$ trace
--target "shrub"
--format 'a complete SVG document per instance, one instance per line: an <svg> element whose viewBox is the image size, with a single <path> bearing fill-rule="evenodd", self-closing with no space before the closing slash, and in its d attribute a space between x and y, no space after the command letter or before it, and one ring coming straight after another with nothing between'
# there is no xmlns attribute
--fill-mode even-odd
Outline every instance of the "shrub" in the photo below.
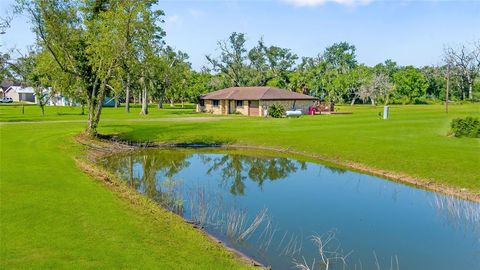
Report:
<svg viewBox="0 0 480 270"><path fill-rule="evenodd" d="M279 118L283 117L285 113L285 108L281 105L277 104L273 104L268 107L268 115L274 118Z"/></svg>
<svg viewBox="0 0 480 270"><path fill-rule="evenodd" d="M428 104L428 102L426 98L424 97L418 97L413 100L413 104L418 104L416 105L423 104Z"/></svg>
<svg viewBox="0 0 480 270"><path fill-rule="evenodd" d="M452 132L454 136L459 137L466 136L464 137L480 138L480 119L478 118L471 117L468 117L464 118L457 118L452 120L451 125L451 132Z"/></svg>

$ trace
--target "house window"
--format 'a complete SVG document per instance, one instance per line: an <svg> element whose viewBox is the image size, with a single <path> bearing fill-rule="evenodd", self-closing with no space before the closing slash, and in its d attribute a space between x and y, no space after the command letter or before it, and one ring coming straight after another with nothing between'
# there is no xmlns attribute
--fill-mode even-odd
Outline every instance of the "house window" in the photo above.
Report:
<svg viewBox="0 0 480 270"><path fill-rule="evenodd" d="M218 107L219 105L219 100L213 100L213 105L214 107Z"/></svg>
<svg viewBox="0 0 480 270"><path fill-rule="evenodd" d="M203 106L201 107L205 106L205 103L203 99L200 99L199 102L199 106Z"/></svg>
<svg viewBox="0 0 480 270"><path fill-rule="evenodd" d="M243 101L241 100L237 100L236 103L236 107L243 107Z"/></svg>

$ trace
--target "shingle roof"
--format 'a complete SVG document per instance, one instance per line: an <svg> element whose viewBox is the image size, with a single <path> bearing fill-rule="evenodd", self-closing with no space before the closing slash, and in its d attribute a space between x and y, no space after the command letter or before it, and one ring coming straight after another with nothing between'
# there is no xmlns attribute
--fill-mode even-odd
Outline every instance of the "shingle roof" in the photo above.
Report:
<svg viewBox="0 0 480 270"><path fill-rule="evenodd" d="M2 90L6 91L10 88L16 86L21 86L21 84L20 83L8 80L5 80L1 82L0 86Z"/></svg>
<svg viewBox="0 0 480 270"><path fill-rule="evenodd" d="M318 98L282 89L271 87L231 87L212 92L201 96L200 99L218 100L222 100L226 99L231 100L314 100Z"/></svg>
<svg viewBox="0 0 480 270"><path fill-rule="evenodd" d="M11 81L6 80L2 81L0 85L1 89L5 90L9 88L9 87L14 85L15 84Z"/></svg>

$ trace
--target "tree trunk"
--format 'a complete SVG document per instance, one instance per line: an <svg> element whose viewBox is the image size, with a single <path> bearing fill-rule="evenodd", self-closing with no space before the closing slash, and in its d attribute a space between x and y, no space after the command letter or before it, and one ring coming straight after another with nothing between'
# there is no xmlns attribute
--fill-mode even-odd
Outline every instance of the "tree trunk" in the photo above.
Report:
<svg viewBox="0 0 480 270"><path fill-rule="evenodd" d="M375 99L374 98L370 98L371 102L372 107L373 106L377 106L375 104Z"/></svg>
<svg viewBox="0 0 480 270"><path fill-rule="evenodd" d="M81 106L81 115L84 115L85 114L85 110L84 107L85 109L85 104L82 103Z"/></svg>
<svg viewBox="0 0 480 270"><path fill-rule="evenodd" d="M45 115L44 110L44 105L40 105L42 114L43 117Z"/></svg>
<svg viewBox="0 0 480 270"><path fill-rule="evenodd" d="M142 108L140 114L145 115L149 114L148 113L148 101L147 88L144 81L143 85L142 94Z"/></svg>
<svg viewBox="0 0 480 270"><path fill-rule="evenodd" d="M163 108L163 103L164 99L163 95L161 96L160 97L158 103L158 108L161 109Z"/></svg>
<svg viewBox="0 0 480 270"><path fill-rule="evenodd" d="M118 101L118 97L119 96L115 95L114 100L114 108L118 108L119 100Z"/></svg>
<svg viewBox="0 0 480 270"><path fill-rule="evenodd" d="M351 104L349 105L353 106L355 104L356 98L355 96L352 100Z"/></svg>
<svg viewBox="0 0 480 270"><path fill-rule="evenodd" d="M170 107L174 107L174 102L173 98L171 99L170 100Z"/></svg>
<svg viewBox="0 0 480 270"><path fill-rule="evenodd" d="M106 78L100 84L98 89L98 93L96 93L96 87L98 79L94 84L91 94L88 98L88 119L86 131L85 131L89 136L94 137L97 135L97 129L100 118L102 108L105 95L106 83ZM107 73L110 74L111 70Z"/></svg>
<svg viewBox="0 0 480 270"><path fill-rule="evenodd" d="M130 101L130 74L127 74L127 79L125 87L126 95L125 108L125 112L129 113L130 111L130 105L129 107Z"/></svg>
<svg viewBox="0 0 480 270"><path fill-rule="evenodd" d="M473 79L472 81L469 77L468 84L468 97L470 100L473 99Z"/></svg>

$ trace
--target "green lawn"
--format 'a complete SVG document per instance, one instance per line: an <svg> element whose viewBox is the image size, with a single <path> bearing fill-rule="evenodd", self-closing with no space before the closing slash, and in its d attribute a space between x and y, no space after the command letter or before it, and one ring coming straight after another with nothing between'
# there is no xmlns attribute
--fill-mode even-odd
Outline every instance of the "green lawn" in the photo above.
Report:
<svg viewBox="0 0 480 270"><path fill-rule="evenodd" d="M87 120L86 109L85 107L85 115L81 115L81 107L45 106L45 115L42 117L39 107L33 104L28 104L24 105L17 103L11 104L0 104L0 122L33 121L45 121L68 120ZM150 106L150 110L148 115L144 116L139 114L141 109L140 105L133 104L131 107L131 111L129 114L125 113L124 108L104 108L102 112L103 120L124 119L132 118L139 119L144 119L183 117L203 116L204 115L194 113L194 105L186 103L183 109L181 105L176 104L173 108L168 104L164 104L164 109L160 110L154 106Z"/></svg>
<svg viewBox="0 0 480 270"><path fill-rule="evenodd" d="M102 184L83 173L75 166L74 157L80 155L83 149L71 138L84 129L86 116L79 115L80 108L48 107L43 118L37 106L26 106L24 115L18 105L1 106L0 121L21 121L14 124L0 124L0 268L86 268L231 269L242 268L241 264L228 253L176 218L163 211L154 214L121 198ZM480 139L446 137L452 117L472 115L480 117L480 104L450 106L450 112L447 116L440 105L409 106L391 106L391 119L385 121L378 118L380 107L374 108L367 106L341 106L340 111L353 111L352 115L306 116L296 119L272 119L241 117L223 119L219 117L212 121L160 121L166 117L209 116L193 113L193 107L158 110L152 106L150 115L141 118L150 121L137 121L139 108L134 108L132 113L126 115L121 108L105 108L99 130L102 134L116 134L127 140L168 142L212 142L245 144L276 147L326 156L340 160L356 162L372 167L429 179L444 184L480 192ZM43 120L69 120L62 122L40 122ZM38 123L19 123L22 121L38 121Z"/></svg>
<svg viewBox="0 0 480 270"><path fill-rule="evenodd" d="M60 268L80 269L84 268L109 269L241 269L247 268L219 245L211 241L177 217L165 211L151 213L144 207L132 204L116 195L103 184L84 174L75 165L74 156L79 155L82 150L71 137L82 131L84 123L41 123L29 124L0 125L0 180L0 269L35 268L39 269ZM9 118L8 114L3 111L2 119ZM63 116L49 116L53 119L63 119Z"/></svg>

